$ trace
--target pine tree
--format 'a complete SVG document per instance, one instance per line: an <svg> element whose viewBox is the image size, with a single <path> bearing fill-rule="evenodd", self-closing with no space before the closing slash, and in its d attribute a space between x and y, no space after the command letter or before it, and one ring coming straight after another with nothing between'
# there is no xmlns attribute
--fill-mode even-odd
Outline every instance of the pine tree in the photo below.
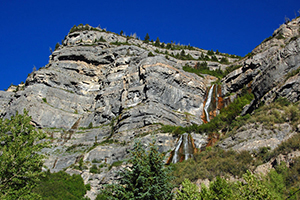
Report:
<svg viewBox="0 0 300 200"><path fill-rule="evenodd" d="M145 42L148 43L150 39L149 34L147 33L144 39Z"/></svg>
<svg viewBox="0 0 300 200"><path fill-rule="evenodd" d="M142 142L135 142L133 151L131 153L131 159L127 162L132 165L120 172L121 179L119 184L115 184L107 185L105 187L98 196L97 199L139 199L144 200L149 199L153 200L160 199L172 199L173 195L171 192L173 186L169 183L171 178L168 175L168 168L164 168L163 156L158 152L158 148L154 143L150 144L150 149L148 153L145 150L141 143Z"/></svg>
<svg viewBox="0 0 300 200"><path fill-rule="evenodd" d="M158 47L160 46L160 41L158 36L157 38L154 45Z"/></svg>

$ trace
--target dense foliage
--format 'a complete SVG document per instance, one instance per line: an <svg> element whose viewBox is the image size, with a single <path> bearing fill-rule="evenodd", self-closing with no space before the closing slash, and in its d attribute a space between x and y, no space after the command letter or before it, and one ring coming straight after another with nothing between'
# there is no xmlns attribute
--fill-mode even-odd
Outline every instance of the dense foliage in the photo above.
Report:
<svg viewBox="0 0 300 200"><path fill-rule="evenodd" d="M9 119L0 119L0 191L0 199L37 199L39 196L32 192L33 188L36 186L41 174L41 169L43 165L43 160L44 156L38 153L41 149L45 147L45 143L40 142L41 139L45 137L45 135L38 131L30 124L31 118L26 110L24 110L24 115L17 114Z"/></svg>
<svg viewBox="0 0 300 200"><path fill-rule="evenodd" d="M80 200L87 199L84 196L87 190L86 186L84 184L83 180L80 175L75 175L75 174L71 176L65 172L61 171L56 173L51 173L47 171L44 176L41 180L38 185L34 190L35 192L41 196L43 200L61 200L59 199L68 200Z"/></svg>
<svg viewBox="0 0 300 200"><path fill-rule="evenodd" d="M107 185L105 187L98 196L97 199L146 199L158 199L172 199L172 192L171 194L172 186L170 183L170 177L168 174L169 169L164 167L163 155L158 152L158 148L154 143L150 144L150 148L149 152L146 152L145 149L139 141L134 144L134 148L131 152L131 157L128 162L131 165L120 172L121 179L119 184L115 184Z"/></svg>
<svg viewBox="0 0 300 200"><path fill-rule="evenodd" d="M215 180L210 182L209 187L206 187L203 183L201 186L201 190L199 193L197 186L190 181L189 179L185 179L182 183L182 188L179 192L177 190L176 199L177 200L207 199L234 199L238 200L243 199L268 199L272 200L275 199L279 200L284 199L300 199L299 188L299 172L294 172L300 169L300 160L299 158L295 160L295 165L299 165L296 167L292 166L291 169L286 168L284 163L276 168L276 170L271 170L266 176L260 175L255 175L247 171L243 176L243 182L239 181L232 182L224 179L217 176ZM290 180L292 176L297 178L291 182Z"/></svg>

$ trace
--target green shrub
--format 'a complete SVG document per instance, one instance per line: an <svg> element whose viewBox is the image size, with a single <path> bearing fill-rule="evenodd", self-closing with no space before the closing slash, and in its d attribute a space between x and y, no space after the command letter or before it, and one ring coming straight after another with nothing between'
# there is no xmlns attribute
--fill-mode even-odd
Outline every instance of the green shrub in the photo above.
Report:
<svg viewBox="0 0 300 200"><path fill-rule="evenodd" d="M55 48L56 51L59 47L61 45L58 43L56 43Z"/></svg>
<svg viewBox="0 0 300 200"><path fill-rule="evenodd" d="M98 165L93 164L89 171L91 172L89 173L93 173L96 174L100 173L100 171L97 166Z"/></svg>
<svg viewBox="0 0 300 200"><path fill-rule="evenodd" d="M77 199L79 200L83 198L87 190L85 185L84 184L83 180L80 175L75 175L75 174L71 176L65 172L61 171L56 173L51 173L48 171L46 172L45 173L45 177L42 178L37 187L34 191L42 197L42 199L46 200L67 199Z"/></svg>
<svg viewBox="0 0 300 200"><path fill-rule="evenodd" d="M195 184L191 183L189 179L185 179L182 183L182 188L181 192L179 189L176 195L176 200L188 200L201 199L200 193L198 192L198 188Z"/></svg>
<svg viewBox="0 0 300 200"><path fill-rule="evenodd" d="M91 190L91 185L90 184L86 184L85 186L88 192L89 191Z"/></svg>
<svg viewBox="0 0 300 200"><path fill-rule="evenodd" d="M123 161L117 161L113 162L109 167L109 171L112 167L117 167L122 165Z"/></svg>
<svg viewBox="0 0 300 200"><path fill-rule="evenodd" d="M148 57L154 57L155 55L151 52L149 52L148 55Z"/></svg>
<svg viewBox="0 0 300 200"><path fill-rule="evenodd" d="M92 129L93 127L93 123L91 121L88 126L88 129Z"/></svg>
<svg viewBox="0 0 300 200"><path fill-rule="evenodd" d="M188 72L197 74L198 76L203 77L202 73L203 74L208 74L214 76L218 78L222 78L223 76L223 71L220 69L213 70L209 70L208 66L207 68L207 64L205 61L204 63L198 64L196 64L195 68L189 67L191 66L186 65L182 67L183 70Z"/></svg>

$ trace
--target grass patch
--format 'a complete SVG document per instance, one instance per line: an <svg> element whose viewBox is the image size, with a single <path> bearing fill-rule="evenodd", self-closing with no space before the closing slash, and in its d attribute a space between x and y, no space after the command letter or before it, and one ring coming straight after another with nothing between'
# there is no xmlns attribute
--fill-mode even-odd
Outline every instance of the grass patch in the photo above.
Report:
<svg viewBox="0 0 300 200"><path fill-rule="evenodd" d="M108 169L111 170L112 167L118 167L122 165L124 161L116 161L114 162L110 165Z"/></svg>

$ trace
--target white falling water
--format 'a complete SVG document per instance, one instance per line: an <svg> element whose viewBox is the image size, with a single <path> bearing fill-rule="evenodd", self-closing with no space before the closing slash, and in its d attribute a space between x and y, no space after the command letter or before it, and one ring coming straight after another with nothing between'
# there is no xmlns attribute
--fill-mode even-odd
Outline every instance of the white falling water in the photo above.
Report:
<svg viewBox="0 0 300 200"><path fill-rule="evenodd" d="M189 137L189 134L187 133L185 133L181 135L177 143L176 142L176 147L173 154L172 163L176 163L180 161L178 160L181 160L182 156L184 156L184 160L186 160L194 156L193 155L194 150L192 142ZM179 152L180 150L181 154Z"/></svg>
<svg viewBox="0 0 300 200"><path fill-rule="evenodd" d="M214 85L212 85L209 91L206 103L205 102L204 110L206 114L207 122L210 122L208 110L209 107L211 102L212 94L214 87Z"/></svg>
<svg viewBox="0 0 300 200"><path fill-rule="evenodd" d="M172 159L172 163L177 163L179 161L178 152L182 142L182 135L181 135L179 140L176 145L176 147L174 151L174 154Z"/></svg>
<svg viewBox="0 0 300 200"><path fill-rule="evenodd" d="M189 146L188 139L188 134L186 133L184 133L183 136L184 149L182 150L184 150L185 160L187 160L188 159L190 154L189 153L189 148L188 144Z"/></svg>

